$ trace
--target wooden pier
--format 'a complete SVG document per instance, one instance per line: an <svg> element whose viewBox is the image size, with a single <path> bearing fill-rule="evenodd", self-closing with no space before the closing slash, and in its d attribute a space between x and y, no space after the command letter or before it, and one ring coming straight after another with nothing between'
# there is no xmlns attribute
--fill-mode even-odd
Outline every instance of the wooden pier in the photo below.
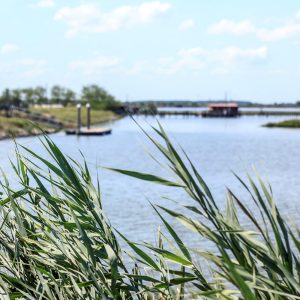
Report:
<svg viewBox="0 0 300 300"><path fill-rule="evenodd" d="M112 130L109 128L91 128L89 129L81 129L80 131L76 130L66 130L66 134L69 135L73 135L90 136L99 136L111 134Z"/></svg>
<svg viewBox="0 0 300 300"><path fill-rule="evenodd" d="M89 103L86 104L87 112L87 126L86 128L82 128L81 123L81 103L77 104L77 128L75 129L70 129L66 130L66 134L69 135L88 136L101 136L111 134L112 130L109 128L91 128L91 107Z"/></svg>

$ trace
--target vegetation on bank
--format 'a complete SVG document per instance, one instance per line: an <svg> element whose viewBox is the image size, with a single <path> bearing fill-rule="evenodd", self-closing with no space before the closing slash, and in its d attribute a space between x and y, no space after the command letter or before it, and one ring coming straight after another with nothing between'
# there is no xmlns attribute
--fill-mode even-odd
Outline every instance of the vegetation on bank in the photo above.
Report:
<svg viewBox="0 0 300 300"><path fill-rule="evenodd" d="M31 122L25 119L19 118L11 118L1 117L0 115L0 140L8 138L32 136L41 134L41 131ZM56 131L57 129L49 125L41 124L39 124L39 127L43 129L44 131L48 133L52 133Z"/></svg>
<svg viewBox="0 0 300 300"><path fill-rule="evenodd" d="M300 299L300 231L298 227L289 225L277 208L271 189L258 178L257 183L249 177L249 185L237 177L243 187L248 191L256 209L255 215L229 188L222 207L217 204L211 191L186 154L177 151L163 130L155 129L158 137L148 136L163 158L160 162L172 173L172 179L164 178L151 174L115 169L113 171L186 192L191 201L179 211L158 205L153 207L164 226L163 231L159 229L157 241L154 245L126 239L126 233L113 228L103 212L99 183L94 184L86 163L81 164L64 155L50 139L45 137L42 141L50 157L41 156L27 148L20 146L16 149L17 161L13 166L20 183L19 189L15 189L5 177L1 180L3 191L0 202L1 225L0 230L0 288L2 296L8 299L178 299L268 299L272 300L291 299ZM170 218L178 221L194 234L194 242L198 239L200 247L207 245L203 239L214 245L214 249L190 248L170 224ZM126 251L119 246L121 239L127 243ZM239 222L246 218L248 222Z"/></svg>
<svg viewBox="0 0 300 300"><path fill-rule="evenodd" d="M144 105L149 105L157 107L171 107L180 108L191 107L189 108L198 107L206 107L210 104L214 104L227 102L228 101L223 99L215 100L158 100L152 100L141 100L135 101L125 102L125 105L133 105L138 107L142 107ZM260 102L255 102L244 100L229 100L237 104L241 107L251 107L258 108L256 107L265 108L287 108L285 107L294 108L300 108L300 101L292 102L279 102L281 103L276 102L269 104L263 104Z"/></svg>
<svg viewBox="0 0 300 300"><path fill-rule="evenodd" d="M58 127L61 128L65 127L72 128L76 127L77 119L77 115L76 104L82 103L82 125L86 126L86 109L85 104L88 103L92 106L91 119L91 124L97 124L118 119L123 112L122 108L117 100L104 89L96 85L92 85L84 86L80 94L77 94L70 89L56 85L50 89L50 93L43 87L16 89L12 90L6 89L0 97L0 112L3 118L0 118L0 138L6 138L12 135L17 137L20 136L35 135L37 130L30 125L30 120L36 122L41 120L42 124L42 128L50 132L56 131Z"/></svg>
<svg viewBox="0 0 300 300"><path fill-rule="evenodd" d="M289 111L275 111L269 110L271 111L242 111L239 113L243 116L280 116L300 116L300 112L299 110Z"/></svg>
<svg viewBox="0 0 300 300"><path fill-rule="evenodd" d="M119 101L100 86L94 84L85 86L82 88L80 93L75 92L69 88L63 87L59 85L55 85L49 90L41 86L8 90L10 89L5 89L0 97L0 104L20 106L23 107L27 107L35 105L48 104L60 104L64 106L73 105L79 102L83 104L89 102L93 108L105 110L113 109L119 105Z"/></svg>
<svg viewBox="0 0 300 300"><path fill-rule="evenodd" d="M53 133L63 128L75 128L77 125L77 111L76 107L67 106L69 107L53 108L49 107L45 108L40 107L32 108L29 113L21 112L14 112L11 117L6 117L5 114L0 115L0 140L13 137L33 136L41 133L32 122L37 123L46 133ZM97 110L95 109L91 111L91 124L93 125L116 120L121 117L120 115L108 110ZM87 116L86 108L82 106L82 126L86 126L87 121L86 114ZM38 121L38 119L42 120L44 121Z"/></svg>
<svg viewBox="0 0 300 300"><path fill-rule="evenodd" d="M172 112L172 109L168 110L162 110L146 109L144 110L140 110L139 109L138 114L150 115L169 116L189 116L202 117L205 112L201 111L185 110L173 110ZM300 111L294 110L296 111L258 111L254 110L252 111L239 111L239 115L242 116L300 116Z"/></svg>
<svg viewBox="0 0 300 300"><path fill-rule="evenodd" d="M77 108L69 106L67 107L57 108L45 107L47 108L41 107L36 107L31 109L31 111L36 113L40 113L46 116L51 116L65 124L66 127L75 127L77 120ZM121 117L113 111L92 109L91 114L91 124L97 124L112 121ZM85 126L87 121L86 114L87 116L86 107L82 106L81 110L82 120L82 125Z"/></svg>
<svg viewBox="0 0 300 300"><path fill-rule="evenodd" d="M271 122L264 125L264 127L268 127L272 128L272 127L289 128L300 128L300 119L294 119L290 120L287 120L279 122Z"/></svg>

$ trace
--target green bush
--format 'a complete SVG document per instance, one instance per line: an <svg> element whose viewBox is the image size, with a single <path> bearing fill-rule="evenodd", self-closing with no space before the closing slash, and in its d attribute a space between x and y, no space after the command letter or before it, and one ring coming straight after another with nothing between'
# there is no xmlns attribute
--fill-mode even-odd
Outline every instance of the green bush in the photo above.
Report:
<svg viewBox="0 0 300 300"><path fill-rule="evenodd" d="M273 127L290 128L300 128L300 120L298 119L294 119L290 120L287 120L279 122L272 123L268 123L263 126L267 127Z"/></svg>

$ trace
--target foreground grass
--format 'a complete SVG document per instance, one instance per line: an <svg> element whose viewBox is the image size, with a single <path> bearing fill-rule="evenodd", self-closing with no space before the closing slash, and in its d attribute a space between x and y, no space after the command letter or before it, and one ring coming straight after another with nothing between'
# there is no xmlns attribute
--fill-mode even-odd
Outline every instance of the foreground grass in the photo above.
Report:
<svg viewBox="0 0 300 300"><path fill-rule="evenodd" d="M276 207L271 188L257 178L257 183L250 178L248 184L236 177L248 192L257 209L256 215L229 189L223 204L227 208L217 206L212 193L193 164L184 152L179 153L168 138L163 129L155 129L157 137L147 135L162 155L161 163L173 174L170 178L162 178L152 174L116 169L111 170L139 179L185 191L191 202L179 212L167 207L152 206L164 226L164 232L158 231L157 244L129 241L125 234L113 228L105 216L102 208L99 181L94 185L86 163L81 164L64 155L50 139L45 137L42 142L51 159L39 156L27 148L20 146L16 150L17 162L12 167L19 178L20 188L15 191L6 179L2 180L3 194L0 201L0 290L3 299L158 299L224 299L267 300L300 299L300 231L298 227L289 225ZM191 249L168 222L170 218L178 221L194 234L194 239L210 241L214 246L213 252L208 249ZM124 251L119 244L120 239L124 240L132 251ZM239 220L249 220L249 227L244 227ZM199 258L207 270L203 273Z"/></svg>
<svg viewBox="0 0 300 300"><path fill-rule="evenodd" d="M58 120L62 122L66 125L72 127L76 127L77 117L77 111L76 107L64 107L62 108L32 108L31 110L32 112L41 113L50 116L54 117ZM106 122L118 119L120 117L112 111L98 110L91 110L91 124L97 124ZM86 108L82 106L81 110L82 118L82 125L85 126L86 124Z"/></svg>
<svg viewBox="0 0 300 300"><path fill-rule="evenodd" d="M32 123L25 119L21 118L8 118L0 116L0 140L3 139L11 137L15 137L26 136L36 135L41 133L39 129ZM39 127L43 129L45 131L50 133L55 131L55 129L50 126L48 126L40 124Z"/></svg>
<svg viewBox="0 0 300 300"><path fill-rule="evenodd" d="M300 128L300 119L294 119L290 120L287 120L279 122L271 122L264 125L264 127L270 127L270 128L274 127L289 128Z"/></svg>

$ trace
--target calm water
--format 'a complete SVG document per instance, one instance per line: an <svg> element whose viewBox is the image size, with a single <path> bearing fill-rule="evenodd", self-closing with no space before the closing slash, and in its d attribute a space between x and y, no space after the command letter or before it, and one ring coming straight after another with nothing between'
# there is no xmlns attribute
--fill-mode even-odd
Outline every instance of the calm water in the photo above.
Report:
<svg viewBox="0 0 300 300"><path fill-rule="evenodd" d="M300 130L280 129L272 129L260 127L266 122L286 119L286 117L263 117L253 116L233 119L184 117L165 117L160 120L169 134L176 144L180 144L187 152L211 188L216 200L223 206L225 199L225 187L229 186L247 202L248 198L232 174L232 170L245 178L247 172L253 173L254 166L261 176L268 179L272 186L280 209L298 221L298 212L300 188ZM135 240L153 240L153 235L160 223L150 206L149 201L166 205L172 208L178 206L169 200L162 199L163 195L180 203L192 203L178 189L161 187L143 182L101 169L100 166L108 166L136 170L165 175L160 168L145 152L149 151L156 153L134 122L129 117L109 125L114 129L112 135L101 137L84 137L66 136L62 133L52 135L52 139L68 154L80 161L79 149L83 152L94 174L100 171L104 207L113 225ZM13 155L13 144L9 141L0 141L1 167L11 176L8 157ZM23 138L18 140L22 144L28 146L39 153L43 152L42 148L36 138ZM138 117L137 121L146 126L150 124L155 124L155 119L151 117Z"/></svg>
<svg viewBox="0 0 300 300"><path fill-rule="evenodd" d="M260 111L267 112L298 112L300 111L300 107L267 107L263 108L259 107L240 107L239 110L243 112L249 112L247 111L254 112L262 112ZM208 107L160 107L159 106L158 111L177 111L175 112L183 111L196 112L200 112L207 111Z"/></svg>

